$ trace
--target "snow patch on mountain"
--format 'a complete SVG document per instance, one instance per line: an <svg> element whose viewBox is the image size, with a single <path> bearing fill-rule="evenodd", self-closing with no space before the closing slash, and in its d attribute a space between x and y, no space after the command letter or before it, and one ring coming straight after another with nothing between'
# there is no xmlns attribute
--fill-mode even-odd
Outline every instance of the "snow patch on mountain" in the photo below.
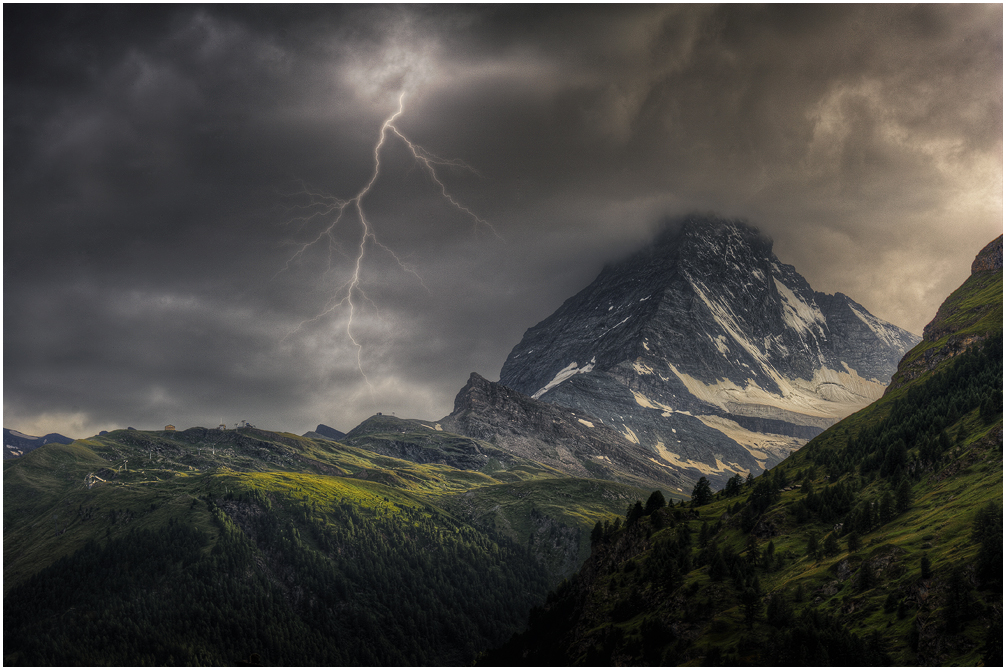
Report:
<svg viewBox="0 0 1006 670"><path fill-rule="evenodd" d="M696 415L698 419L707 426L722 433L742 446L756 459L760 468L764 469L770 457L774 457L780 461L803 444L803 440L789 436L755 432L744 428L734 421L723 417L712 415Z"/></svg>
<svg viewBox="0 0 1006 670"><path fill-rule="evenodd" d="M582 368L579 368L577 363L574 361L558 372L550 382L533 394L531 397L538 400L547 391L573 376L577 374L582 374L592 371L596 362L596 356L590 362Z"/></svg>
<svg viewBox="0 0 1006 670"><path fill-rule="evenodd" d="M679 370L672 363L667 362L668 367L685 385L689 392L697 398L724 411L745 416L765 416L764 407L771 407L789 413L828 420L824 427L833 424L837 417L847 416L880 397L886 386L875 381L864 379L846 365L844 372L821 368L815 371L811 380L787 379L773 370L771 376L783 392L779 394L768 391L749 378L743 385L727 379L721 379L712 384L707 384Z"/></svg>
<svg viewBox="0 0 1006 670"><path fill-rule="evenodd" d="M784 322L796 331L811 334L819 333L823 335L822 325L826 323L824 316L818 307L807 303L800 299L797 295L778 279L774 278L775 286L782 300Z"/></svg>
<svg viewBox="0 0 1006 670"><path fill-rule="evenodd" d="M638 374L643 375L654 375L656 371L645 362L641 359L637 359L633 364L633 368Z"/></svg>
<svg viewBox="0 0 1006 670"><path fill-rule="evenodd" d="M709 298L707 294L708 288L699 282L693 282L692 288L705 305L718 325L752 357L764 367L770 367L769 362L759 348L754 345L743 335L744 329L731 309L717 301Z"/></svg>
<svg viewBox="0 0 1006 670"><path fill-rule="evenodd" d="M626 433L623 433L624 437L629 441L633 443L638 445L639 441L638 437L634 431L630 428L623 424L623 428L625 428Z"/></svg>
<svg viewBox="0 0 1006 670"><path fill-rule="evenodd" d="M714 475L729 472L743 471L743 467L733 463L728 464L723 462L718 455L714 457L715 466L698 460L682 458L677 454L668 449L664 443L658 441L655 446L660 459L654 458L650 459L655 463L662 466L696 470L705 475Z"/></svg>
<svg viewBox="0 0 1006 670"><path fill-rule="evenodd" d="M630 389L636 403L640 406L649 409L662 410L662 416L666 417L673 413L687 414L687 412L683 412L675 409L665 404L652 400L642 393L634 389Z"/></svg>
<svg viewBox="0 0 1006 670"><path fill-rule="evenodd" d="M722 335L718 335L715 337L709 336L718 351L725 356L729 354L730 352L729 348L726 343L726 337Z"/></svg>

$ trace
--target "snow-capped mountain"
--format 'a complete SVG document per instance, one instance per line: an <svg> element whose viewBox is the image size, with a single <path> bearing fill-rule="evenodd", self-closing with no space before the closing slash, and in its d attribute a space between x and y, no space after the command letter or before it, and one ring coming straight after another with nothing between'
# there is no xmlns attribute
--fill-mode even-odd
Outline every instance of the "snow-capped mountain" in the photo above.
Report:
<svg viewBox="0 0 1006 670"><path fill-rule="evenodd" d="M72 443L74 439L55 433L51 433L44 436L36 436L28 435L12 429L3 428L4 442L4 456L5 460L19 457L45 444L52 443L68 444Z"/></svg>
<svg viewBox="0 0 1006 670"><path fill-rule="evenodd" d="M622 262L606 267L592 284L565 302L554 314L528 330L502 366L499 383L538 399L587 413L676 466L717 479L770 467L823 429L881 396L903 354L921 338L876 317L847 296L816 293L800 274L774 257L771 240L746 223L707 217L691 217L667 228L651 245Z"/></svg>

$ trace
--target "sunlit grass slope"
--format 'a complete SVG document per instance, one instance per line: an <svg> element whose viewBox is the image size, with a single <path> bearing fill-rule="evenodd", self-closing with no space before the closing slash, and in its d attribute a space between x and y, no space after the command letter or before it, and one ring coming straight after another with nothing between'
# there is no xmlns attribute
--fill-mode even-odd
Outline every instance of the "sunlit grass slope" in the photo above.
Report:
<svg viewBox="0 0 1006 670"><path fill-rule="evenodd" d="M527 610L542 599L549 585L577 568L586 553L586 532L596 519L622 514L636 490L622 485L564 478L553 470L420 423L377 417L348 444L259 430L116 431L68 445L48 445L4 464L5 662L11 664L84 665L191 664L233 665L258 652L261 661L276 664L463 665L525 624Z"/></svg>

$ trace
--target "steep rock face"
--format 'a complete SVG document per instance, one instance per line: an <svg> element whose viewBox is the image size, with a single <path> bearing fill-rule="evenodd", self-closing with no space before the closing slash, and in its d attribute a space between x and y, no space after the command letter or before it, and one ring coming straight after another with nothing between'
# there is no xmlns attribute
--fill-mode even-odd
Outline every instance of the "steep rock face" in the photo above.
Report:
<svg viewBox="0 0 1006 670"><path fill-rule="evenodd" d="M694 471L683 470L650 451L628 440L620 433L603 425L594 417L584 413L536 400L502 385L487 380L473 372L468 382L457 395L453 412L439 422L446 431L482 440L522 458L540 463L570 475L617 481L640 486L685 492L682 487L695 476Z"/></svg>
<svg viewBox="0 0 1006 670"><path fill-rule="evenodd" d="M847 296L816 293L793 267L780 263L772 252L772 241L744 222L693 216L666 230L654 243L628 259L605 268L591 285L565 302L554 314L528 330L502 366L500 383L538 399L591 414L629 440L680 466L693 468L715 480L772 466L821 430L880 396L901 357L920 338L877 318Z"/></svg>

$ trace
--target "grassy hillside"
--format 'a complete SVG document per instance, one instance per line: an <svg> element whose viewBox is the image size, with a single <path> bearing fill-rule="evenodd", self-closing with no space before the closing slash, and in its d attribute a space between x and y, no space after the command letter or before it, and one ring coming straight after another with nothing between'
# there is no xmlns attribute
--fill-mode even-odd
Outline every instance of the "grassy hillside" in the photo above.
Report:
<svg viewBox="0 0 1006 670"><path fill-rule="evenodd" d="M588 550L585 534L596 519L621 514L639 490L611 483L559 478L551 469L517 459L506 461L477 444L483 471L460 469L443 461L471 456L474 441L420 426L392 426L382 419L358 440L369 446L393 433L400 448L421 438L432 457L418 462L336 442L257 430L118 431L68 445L47 445L4 465L4 572L5 664L23 665L237 664L255 654L267 664L463 665L525 625L527 612L561 576L571 573Z"/></svg>
<svg viewBox="0 0 1006 670"><path fill-rule="evenodd" d="M530 628L482 659L483 664L588 665L958 665L1002 665L1002 363L1001 270L997 281L988 271L954 295L932 329L934 338L906 355L903 368L925 361L882 399L832 427L774 469L744 483L736 477L719 494L697 485L690 504L646 511L640 507L618 523L595 529L591 556L580 572L551 593L545 606L532 611ZM998 307L998 321L986 319Z"/></svg>
<svg viewBox="0 0 1006 670"><path fill-rule="evenodd" d="M888 393L898 390L910 381L934 372L938 367L976 342L1003 331L1002 293L1003 289L1003 274L1001 270L996 271L988 270L974 273L944 301L933 320L925 327L923 340L903 358L889 388Z"/></svg>

